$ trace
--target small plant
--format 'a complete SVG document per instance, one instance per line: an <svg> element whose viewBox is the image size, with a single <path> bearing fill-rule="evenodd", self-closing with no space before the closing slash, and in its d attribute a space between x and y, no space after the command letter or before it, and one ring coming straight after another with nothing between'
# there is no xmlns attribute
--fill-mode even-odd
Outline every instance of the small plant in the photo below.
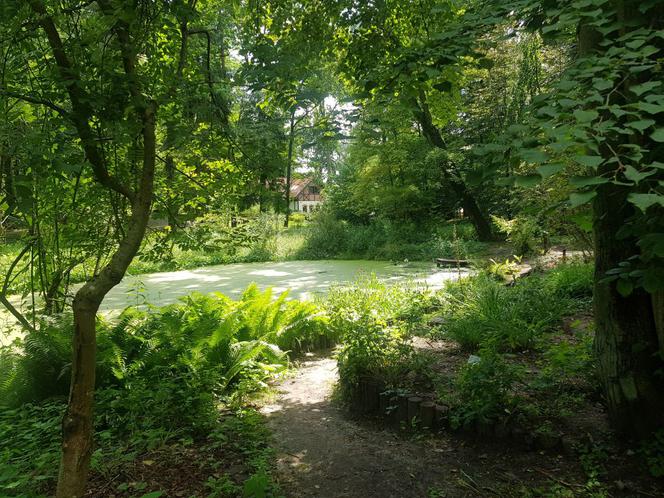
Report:
<svg viewBox="0 0 664 498"><path fill-rule="evenodd" d="M453 410L451 419L453 426L466 426L476 423L486 424L508 415L514 411L516 404L516 398L513 392L513 385L522 378L520 368L510 364L498 353L490 349L485 349L480 352L478 357L473 358L465 364L459 373L456 382L456 394L458 401Z"/></svg>
<svg viewBox="0 0 664 498"><path fill-rule="evenodd" d="M490 258L491 263L488 269L489 274L494 275L502 279L511 279L513 282L520 271L519 266L523 257L515 255L513 260L508 258L501 262L491 259Z"/></svg>
<svg viewBox="0 0 664 498"><path fill-rule="evenodd" d="M548 245L548 234L541 226L536 219L524 216L519 216L510 220L496 216L491 217L500 232L506 235L508 242L511 243L518 255L522 256L540 251L546 249Z"/></svg>
<svg viewBox="0 0 664 498"><path fill-rule="evenodd" d="M648 442L644 443L641 449L641 453L646 461L650 474L654 477L664 477L664 429L661 429L654 433L652 438Z"/></svg>

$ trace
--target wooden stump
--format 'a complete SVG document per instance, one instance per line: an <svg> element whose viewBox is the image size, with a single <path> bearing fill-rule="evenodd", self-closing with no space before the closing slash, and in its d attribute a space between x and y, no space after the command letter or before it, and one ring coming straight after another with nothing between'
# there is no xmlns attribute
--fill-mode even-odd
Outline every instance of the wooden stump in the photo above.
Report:
<svg viewBox="0 0 664 498"><path fill-rule="evenodd" d="M397 400L398 402L396 420L398 422L404 422L408 420L408 399L412 396L408 393L402 393L398 395Z"/></svg>
<svg viewBox="0 0 664 498"><path fill-rule="evenodd" d="M435 410L436 404L430 401L425 401L420 404L419 414L422 425L422 427L430 429L434 427L435 414Z"/></svg>
<svg viewBox="0 0 664 498"><path fill-rule="evenodd" d="M444 405L435 405L434 414L434 420L435 428L439 430L445 428L446 424L447 425L449 413L449 408Z"/></svg>
<svg viewBox="0 0 664 498"><path fill-rule="evenodd" d="M407 417L409 422L413 420L414 418L419 416L419 411L420 403L423 401L421 397L415 396L411 396L413 397L408 398L407 411Z"/></svg>

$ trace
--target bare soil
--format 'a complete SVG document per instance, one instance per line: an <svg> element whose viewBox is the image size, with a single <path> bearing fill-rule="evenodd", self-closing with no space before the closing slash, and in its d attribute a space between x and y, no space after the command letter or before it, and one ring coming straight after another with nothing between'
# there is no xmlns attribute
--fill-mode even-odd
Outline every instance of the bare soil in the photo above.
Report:
<svg viewBox="0 0 664 498"><path fill-rule="evenodd" d="M475 440L455 434L441 434L434 436L390 429L370 421L350 420L341 405L333 400L333 390L337 377L336 362L328 356L312 356L303 362L296 376L285 381L281 386L281 394L277 402L262 409L274 436L278 459L276 475L287 497L349 498L511 496L543 496L529 493L535 488L544 490L554 486L565 488L575 496L581 496L586 479L575 457L565 456L556 452L529 451L505 441L500 442ZM657 496L661 495L636 492L620 496Z"/></svg>

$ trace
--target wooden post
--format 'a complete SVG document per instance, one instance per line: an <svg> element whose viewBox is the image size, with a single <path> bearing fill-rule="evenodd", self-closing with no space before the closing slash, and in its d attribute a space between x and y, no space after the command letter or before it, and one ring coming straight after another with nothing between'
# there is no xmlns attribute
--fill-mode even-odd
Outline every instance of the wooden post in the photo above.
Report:
<svg viewBox="0 0 664 498"><path fill-rule="evenodd" d="M420 419L422 423L422 427L430 429L434 427L435 411L436 404L430 401L425 401L420 404L420 412L419 410Z"/></svg>
<svg viewBox="0 0 664 498"><path fill-rule="evenodd" d="M411 396L413 397L408 398L407 405L407 413L408 421L411 422L414 418L419 417L419 407L421 402L423 401L421 397L415 396Z"/></svg>
<svg viewBox="0 0 664 498"><path fill-rule="evenodd" d="M439 430L444 428L447 424L449 411L448 407L444 405L435 405L435 411L434 416L435 428Z"/></svg>
<svg viewBox="0 0 664 498"><path fill-rule="evenodd" d="M404 422L408 420L408 400L411 395L408 393L402 393L398 395L397 400L398 402L397 409L396 422Z"/></svg>

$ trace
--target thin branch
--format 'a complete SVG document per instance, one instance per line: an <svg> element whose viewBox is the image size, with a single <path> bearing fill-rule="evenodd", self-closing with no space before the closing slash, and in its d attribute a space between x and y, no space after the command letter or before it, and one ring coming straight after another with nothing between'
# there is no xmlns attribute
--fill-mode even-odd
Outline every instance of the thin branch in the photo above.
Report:
<svg viewBox="0 0 664 498"><path fill-rule="evenodd" d="M33 241L26 245L12 262L7 271L5 281L0 292L0 302L17 320L22 325L30 332L34 332L35 328L31 325L24 315L13 306L6 296L10 282L9 278L13 272L14 269L25 255L31 249Z"/></svg>
<svg viewBox="0 0 664 498"><path fill-rule="evenodd" d="M47 107L57 112L64 117L68 117L68 111L61 107L49 101L35 97L21 94L11 91L0 88L0 95L2 95L30 103Z"/></svg>
<svg viewBox="0 0 664 498"><path fill-rule="evenodd" d="M110 175L106 167L102 151L96 146L94 134L90 126L90 122L92 115L92 110L89 103L90 99L81 84L81 78L66 54L62 40L53 19L48 13L42 0L28 0L31 8L39 18L38 21L45 33L73 108L69 118L76 128L82 143L85 155L92 167L95 177L100 184L121 194L133 202L136 194L126 185L122 183L116 178Z"/></svg>

